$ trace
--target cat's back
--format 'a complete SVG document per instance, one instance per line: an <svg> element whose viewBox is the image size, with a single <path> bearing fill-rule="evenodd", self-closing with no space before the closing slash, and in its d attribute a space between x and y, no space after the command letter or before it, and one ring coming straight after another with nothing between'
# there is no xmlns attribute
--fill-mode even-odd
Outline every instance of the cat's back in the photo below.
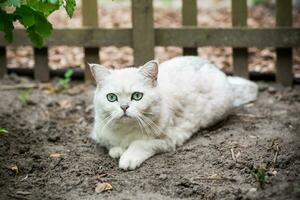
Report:
<svg viewBox="0 0 300 200"><path fill-rule="evenodd" d="M208 61L199 57L193 56L180 56L182 57L177 57L162 63L159 68L158 78L158 82L162 88L178 90L182 89L187 92L192 92L196 90L210 90L210 88L215 86L224 84L224 82L227 82L225 74L218 69L212 64ZM214 80L214 82L210 81Z"/></svg>
<svg viewBox="0 0 300 200"><path fill-rule="evenodd" d="M209 63L208 61L199 57L193 56L179 56L181 57L176 57L164 62L160 64L160 72L163 73L173 71L179 72L178 71L182 72L183 70L185 71L188 69L182 67L185 66L189 68L190 69L198 70L203 66L208 63Z"/></svg>

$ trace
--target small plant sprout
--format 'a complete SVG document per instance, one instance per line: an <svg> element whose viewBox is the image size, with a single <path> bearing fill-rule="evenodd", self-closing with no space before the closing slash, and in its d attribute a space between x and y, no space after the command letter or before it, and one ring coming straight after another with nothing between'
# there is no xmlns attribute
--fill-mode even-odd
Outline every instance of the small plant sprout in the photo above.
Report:
<svg viewBox="0 0 300 200"><path fill-rule="evenodd" d="M64 79L57 80L59 81L57 82L59 86L60 86L64 89L68 89L70 85L69 86L72 77L74 73L74 70L72 69L68 69L64 74Z"/></svg>
<svg viewBox="0 0 300 200"><path fill-rule="evenodd" d="M267 175L267 171L266 166L262 165L260 165L255 169L254 174L255 178L258 183L260 188L263 189L264 189L266 184L270 182L269 180L269 176Z"/></svg>
<svg viewBox="0 0 300 200"><path fill-rule="evenodd" d="M0 135L7 133L8 133L7 129L0 127Z"/></svg>
<svg viewBox="0 0 300 200"><path fill-rule="evenodd" d="M20 92L19 99L21 101L22 105L27 105L30 98L30 90L24 90Z"/></svg>

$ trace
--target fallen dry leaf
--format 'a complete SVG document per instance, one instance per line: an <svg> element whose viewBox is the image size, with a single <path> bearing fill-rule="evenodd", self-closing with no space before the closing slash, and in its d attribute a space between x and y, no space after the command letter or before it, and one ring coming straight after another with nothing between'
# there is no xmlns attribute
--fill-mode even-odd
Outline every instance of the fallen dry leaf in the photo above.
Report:
<svg viewBox="0 0 300 200"><path fill-rule="evenodd" d="M20 173L19 172L17 165L13 165L9 167L8 168L14 172L16 174Z"/></svg>
<svg viewBox="0 0 300 200"><path fill-rule="evenodd" d="M97 183L95 190L96 193L99 193L104 192L110 190L114 189L113 188L111 184L109 183Z"/></svg>
<svg viewBox="0 0 300 200"><path fill-rule="evenodd" d="M58 103L61 108L65 108L66 109L71 107L72 105L71 101L67 100L63 100L59 102Z"/></svg>
<svg viewBox="0 0 300 200"><path fill-rule="evenodd" d="M45 85L43 88L44 93L51 95L51 94L55 94L57 92L57 88L51 84L47 84L49 85Z"/></svg>

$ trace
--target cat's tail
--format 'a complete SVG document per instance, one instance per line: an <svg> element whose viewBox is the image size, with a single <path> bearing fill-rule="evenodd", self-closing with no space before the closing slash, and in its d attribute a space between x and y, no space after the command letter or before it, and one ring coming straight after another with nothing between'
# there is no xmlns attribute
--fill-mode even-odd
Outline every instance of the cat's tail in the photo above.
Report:
<svg viewBox="0 0 300 200"><path fill-rule="evenodd" d="M253 101L256 100L258 93L258 87L255 83L245 79L238 77L228 77L228 79L229 81L232 86L234 97L234 101L233 103L235 107L238 107L239 106Z"/></svg>

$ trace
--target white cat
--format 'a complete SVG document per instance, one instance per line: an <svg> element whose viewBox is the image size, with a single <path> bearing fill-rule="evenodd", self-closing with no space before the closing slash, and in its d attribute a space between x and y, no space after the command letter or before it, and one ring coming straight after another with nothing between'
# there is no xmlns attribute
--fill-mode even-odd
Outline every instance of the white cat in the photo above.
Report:
<svg viewBox="0 0 300 200"><path fill-rule="evenodd" d="M120 158L119 163L119 167L125 170L132 170L140 166L144 161L157 153L174 150L176 146L181 145L199 130L212 125L225 118L234 107L256 100L258 88L256 84L247 80L236 77L228 77L221 71L207 61L197 57L187 56L185 57L178 57L165 62L160 65L155 61L151 61L139 68L129 68L117 70L110 70L100 65L94 64L90 64L91 70L97 83L97 87L94 98L95 114L95 121L91 137L95 141L109 150L109 155L113 158Z"/></svg>

